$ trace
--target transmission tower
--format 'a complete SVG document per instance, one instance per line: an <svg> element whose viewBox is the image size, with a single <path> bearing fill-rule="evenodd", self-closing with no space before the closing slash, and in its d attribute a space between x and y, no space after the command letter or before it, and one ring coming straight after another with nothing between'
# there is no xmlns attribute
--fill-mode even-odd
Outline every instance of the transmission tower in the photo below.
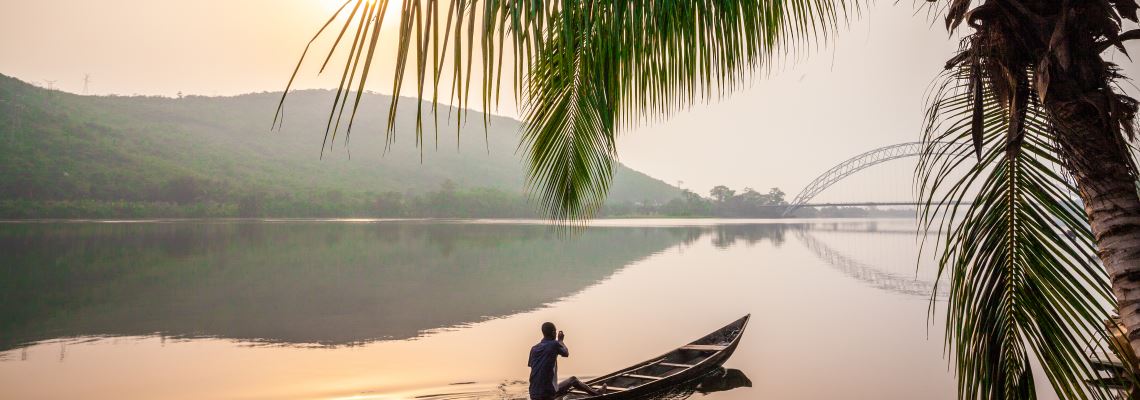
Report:
<svg viewBox="0 0 1140 400"><path fill-rule="evenodd" d="M86 96L89 92L89 86L91 82L91 76L88 72L88 74L85 74L84 80L83 93Z"/></svg>
<svg viewBox="0 0 1140 400"><path fill-rule="evenodd" d="M50 90L55 90L55 83L58 81L56 80L44 80L44 81L47 85L47 89Z"/></svg>

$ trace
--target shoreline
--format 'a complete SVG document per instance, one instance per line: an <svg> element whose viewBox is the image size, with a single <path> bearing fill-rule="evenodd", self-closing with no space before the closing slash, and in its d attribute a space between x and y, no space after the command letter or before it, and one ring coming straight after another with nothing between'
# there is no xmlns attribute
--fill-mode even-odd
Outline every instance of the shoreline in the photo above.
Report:
<svg viewBox="0 0 1140 400"><path fill-rule="evenodd" d="M488 218L480 217L458 218L381 218L359 217L303 218L250 217L250 218L205 217L203 218L121 218L112 219L90 218L48 218L26 219L0 219L0 224L140 224L183 223L397 223L401 222L446 223L524 224L534 224L553 225L557 223L548 219L525 218ZM680 221L701 222L700 224L771 222L836 221L885 220L913 219L913 217L897 216L820 217L775 217L771 218L755 217L680 217L658 216L637 216L635 217L604 217L587 220L592 225L597 222L621 222L625 221L658 222Z"/></svg>

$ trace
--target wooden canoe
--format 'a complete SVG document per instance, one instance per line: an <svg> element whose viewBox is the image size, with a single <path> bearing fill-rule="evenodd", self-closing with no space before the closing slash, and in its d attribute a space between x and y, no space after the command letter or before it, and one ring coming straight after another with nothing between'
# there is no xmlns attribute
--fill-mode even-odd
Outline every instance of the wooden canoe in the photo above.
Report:
<svg viewBox="0 0 1140 400"><path fill-rule="evenodd" d="M703 337L660 356L637 364L631 367L584 382L599 392L605 387L604 394L594 396L575 390L562 397L561 400L577 400L584 399L611 400L640 397L667 390L674 386L696 379L721 366L734 352L742 337L750 317L747 315Z"/></svg>

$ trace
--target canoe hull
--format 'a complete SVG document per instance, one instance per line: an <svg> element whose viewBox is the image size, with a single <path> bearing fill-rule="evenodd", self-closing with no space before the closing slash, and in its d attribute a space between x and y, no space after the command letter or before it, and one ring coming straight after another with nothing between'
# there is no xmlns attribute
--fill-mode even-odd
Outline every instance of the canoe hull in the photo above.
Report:
<svg viewBox="0 0 1140 400"><path fill-rule="evenodd" d="M731 346L731 348L726 350L714 360L700 368L693 368L653 383L647 384L627 391L611 393L610 394L587 398L589 399L604 400L622 400L634 398L644 398L654 394L668 391L677 386L682 385L702 377L714 370L720 368L723 364L732 354L735 350L735 346Z"/></svg>
<svg viewBox="0 0 1140 400"><path fill-rule="evenodd" d="M728 360L738 347L750 317L747 315L691 343L657 357L616 372L587 381L587 385L597 389L605 382L608 388L619 388L624 390L610 390L600 396L589 396L583 393L572 393L562 397L562 400L621 400L633 398L641 398L666 391L699 378L720 367ZM629 382L638 382L631 386Z"/></svg>

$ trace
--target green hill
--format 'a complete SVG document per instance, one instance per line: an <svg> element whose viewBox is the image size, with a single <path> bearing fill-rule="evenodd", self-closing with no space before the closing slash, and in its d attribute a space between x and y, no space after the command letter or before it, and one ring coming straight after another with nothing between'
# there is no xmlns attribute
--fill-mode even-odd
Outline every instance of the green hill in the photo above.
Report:
<svg viewBox="0 0 1140 400"><path fill-rule="evenodd" d="M425 145L417 149L414 136L415 100L402 100L394 140L386 150L384 133L390 96L366 94L348 147L341 136L321 160L321 142L333 95L330 91L298 91L288 98L283 130L268 130L280 93L265 93L226 97L191 96L182 98L81 96L38 88L0 74L0 217L236 216L533 216L533 207L524 201L524 167L517 149L520 122L495 115L485 133L481 113L469 113L461 135L456 135L455 113L440 112L438 134L429 126L425 133ZM623 166L617 167L610 202L665 202L680 194L676 188Z"/></svg>

